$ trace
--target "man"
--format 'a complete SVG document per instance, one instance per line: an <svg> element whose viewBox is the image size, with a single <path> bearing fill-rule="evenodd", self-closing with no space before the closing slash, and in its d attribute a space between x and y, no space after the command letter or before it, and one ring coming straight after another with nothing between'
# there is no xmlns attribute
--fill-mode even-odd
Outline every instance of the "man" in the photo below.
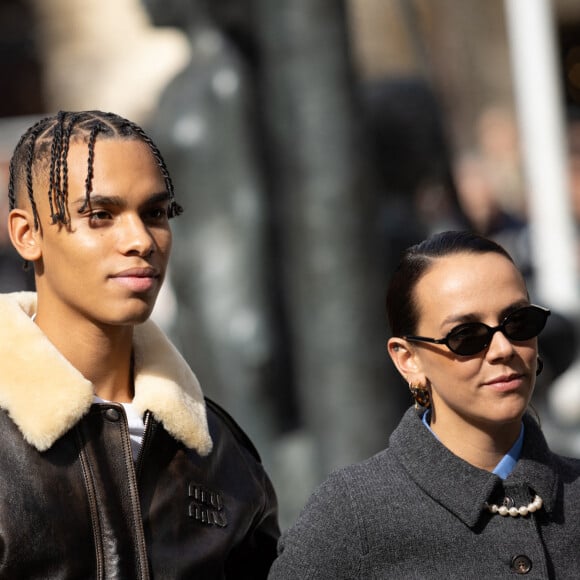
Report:
<svg viewBox="0 0 580 580"><path fill-rule="evenodd" d="M0 578L208 578L265 578L274 556L278 531L275 494L250 441L224 411L205 399L192 371L161 331L148 319L164 278L171 247L170 218L181 213L167 168L158 149L140 127L114 114L93 111L60 114L41 120L21 137L10 165L8 227L12 243L25 261L33 265L37 292L0 295L0 487L4 496L0 508Z"/></svg>

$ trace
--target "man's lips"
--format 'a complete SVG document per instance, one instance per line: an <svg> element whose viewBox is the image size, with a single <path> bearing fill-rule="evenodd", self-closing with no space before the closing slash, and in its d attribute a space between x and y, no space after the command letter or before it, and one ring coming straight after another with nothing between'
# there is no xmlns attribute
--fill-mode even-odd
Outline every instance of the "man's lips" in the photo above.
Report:
<svg viewBox="0 0 580 580"><path fill-rule="evenodd" d="M116 282L122 285L128 289L135 292L144 292L149 290L155 286L160 277L160 273L157 269L150 267L140 267L138 268L130 268L114 274L110 277Z"/></svg>
<svg viewBox="0 0 580 580"><path fill-rule="evenodd" d="M149 267L136 267L134 268L127 269L110 276L113 278L136 277L137 278L155 278L159 277L159 272L155 268Z"/></svg>

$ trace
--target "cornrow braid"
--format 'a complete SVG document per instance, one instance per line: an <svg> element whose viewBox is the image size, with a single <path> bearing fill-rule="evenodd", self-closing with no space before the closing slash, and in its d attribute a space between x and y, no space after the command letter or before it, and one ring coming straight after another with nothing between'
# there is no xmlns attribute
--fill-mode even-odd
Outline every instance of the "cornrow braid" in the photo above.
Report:
<svg viewBox="0 0 580 580"><path fill-rule="evenodd" d="M161 153L158 148L152 140L141 127L130 121L127 121L127 126L137 133L149 147L162 173L169 196L169 202L168 215L170 218L179 215L183 212L183 207L175 201L174 188L172 180Z"/></svg>
<svg viewBox="0 0 580 580"><path fill-rule="evenodd" d="M92 190L92 181L94 173L94 150L97 134L104 129L100 123L98 123L92 127L89 137L88 146L87 176L85 180L85 200L80 210L84 212L90 203L90 194Z"/></svg>
<svg viewBox="0 0 580 580"><path fill-rule="evenodd" d="M51 223L69 225L70 219L68 208L68 166L67 159L71 140L86 142L88 146L87 173L85 181L85 209L90 202L94 172L94 152L97 139L105 139L140 140L148 146L162 174L169 197L168 217L174 217L182 213L183 209L175 200L174 187L164 159L156 145L140 126L115 114L96 111L68 112L61 111L55 115L40 120L27 130L18 142L10 162L9 177L9 209L15 208L18 202L18 197L25 186L34 216L35 229L38 229L40 223L33 189L33 176L40 171L46 171L49 183L48 190Z"/></svg>
<svg viewBox="0 0 580 580"><path fill-rule="evenodd" d="M34 152L35 144L42 129L42 126L35 126L36 130L32 131L29 137L28 143L25 144L26 156L26 179L27 193L33 212L35 229L38 229L39 225L39 217L33 192L32 168L34 157Z"/></svg>
<svg viewBox="0 0 580 580"><path fill-rule="evenodd" d="M16 206L15 181L16 162L17 156L13 155L10 161L9 168L9 184L8 189L9 209L14 209ZM23 145L26 139L30 139L32 135L37 134L41 126L45 123L45 118L38 121L21 136L15 148L15 152L23 150Z"/></svg>
<svg viewBox="0 0 580 580"><path fill-rule="evenodd" d="M68 211L68 160L67 162L71 135L76 121L77 115L73 113L63 135L62 154L62 188L63 194L58 209L58 215L60 219L57 216L57 221L68 222L70 218Z"/></svg>
<svg viewBox="0 0 580 580"><path fill-rule="evenodd" d="M65 117L65 113L61 110L57 116L57 120L54 129L54 134L51 145L51 161L50 165L48 197L50 206L51 218L53 224L63 220L62 212L58 209L64 205L61 198L63 190L61 183L61 164L66 164L66 159L63 163L62 157L63 139L63 128ZM53 205L53 200L56 208Z"/></svg>

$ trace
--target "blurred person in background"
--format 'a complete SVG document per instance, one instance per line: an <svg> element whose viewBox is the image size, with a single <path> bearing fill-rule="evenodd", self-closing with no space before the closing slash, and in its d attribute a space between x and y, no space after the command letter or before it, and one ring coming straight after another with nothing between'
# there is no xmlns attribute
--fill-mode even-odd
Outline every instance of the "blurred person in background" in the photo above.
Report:
<svg viewBox="0 0 580 580"><path fill-rule="evenodd" d="M507 249L526 278L530 277L533 271L529 235L529 231L526 220L514 211L510 211L502 199L504 197L501 186L501 182L495 174L495 164L487 159L480 153L471 152L460 155L454 166L454 176L456 184L459 204L471 230L485 237L491 238Z"/></svg>
<svg viewBox="0 0 580 580"><path fill-rule="evenodd" d="M580 508L577 499L580 489L580 460L561 457L550 450L536 419L528 411L537 375L542 371L537 338L543 329L551 311L531 303L524 278L507 252L493 241L469 232L442 232L406 250L388 288L387 309L392 332L387 351L415 400L390 438L389 448L364 462L336 471L315 491L295 525L282 535L278 556L269 575L272 580L374 578L510 578L519 573L539 578L579 577Z"/></svg>
<svg viewBox="0 0 580 580"><path fill-rule="evenodd" d="M181 213L165 163L157 147L139 126L112 113L92 112L62 113L39 121L23 133L10 164L8 231L19 256L34 267L36 291L0 295L0 427L3 442L0 454L0 484L5 500L0 507L0 578L265 578L274 556L278 533L276 497L254 446L230 416L204 396L193 372L170 342L149 318L165 275L172 241L169 219Z"/></svg>

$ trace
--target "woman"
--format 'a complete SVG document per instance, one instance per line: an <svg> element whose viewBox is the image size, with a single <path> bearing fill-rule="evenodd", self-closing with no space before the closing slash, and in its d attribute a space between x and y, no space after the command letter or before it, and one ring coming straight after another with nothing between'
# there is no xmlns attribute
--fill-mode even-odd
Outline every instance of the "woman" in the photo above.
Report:
<svg viewBox="0 0 580 580"><path fill-rule="evenodd" d="M407 411L391 437L389 448L362 463L336 471L315 491L295 525L285 533L279 544L279 556L268 577L273 579L326 578L509 578L518 573L533 578L580 578L580 460L563 458L550 451L537 423L527 412L537 374L541 371L536 342L550 311L530 303L524 280L506 251L494 242L466 232L446 232L434 236L406 251L392 280L386 303L393 337L388 341L388 352L401 375L408 382L416 405Z"/></svg>

